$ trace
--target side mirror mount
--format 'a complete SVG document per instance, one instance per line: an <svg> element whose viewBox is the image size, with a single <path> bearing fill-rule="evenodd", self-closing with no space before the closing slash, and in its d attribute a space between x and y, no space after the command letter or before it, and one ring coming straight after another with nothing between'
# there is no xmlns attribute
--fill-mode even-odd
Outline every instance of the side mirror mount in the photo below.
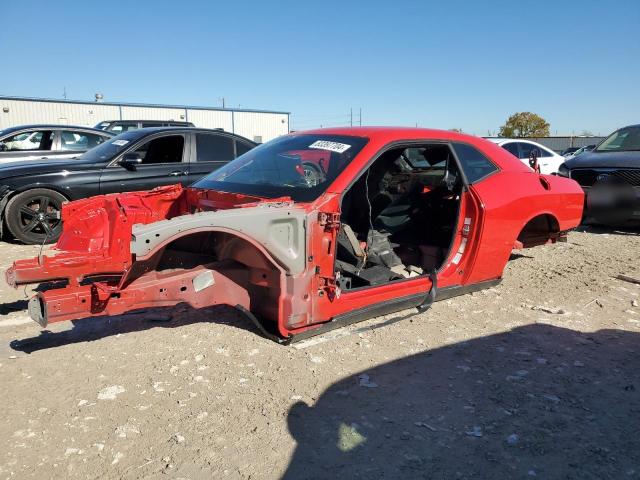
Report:
<svg viewBox="0 0 640 480"><path fill-rule="evenodd" d="M139 153L131 152L124 155L119 162L119 165L129 170L136 170L137 166L142 163L142 158Z"/></svg>
<svg viewBox="0 0 640 480"><path fill-rule="evenodd" d="M538 173L540 173L540 169L538 163L539 152L538 149L534 149L530 151L529 160L529 164L532 169Z"/></svg>

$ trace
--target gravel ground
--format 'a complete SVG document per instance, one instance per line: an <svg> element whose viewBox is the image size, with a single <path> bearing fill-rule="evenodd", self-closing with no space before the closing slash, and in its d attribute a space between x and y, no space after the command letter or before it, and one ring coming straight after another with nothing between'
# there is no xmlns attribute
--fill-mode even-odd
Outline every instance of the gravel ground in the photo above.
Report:
<svg viewBox="0 0 640 480"><path fill-rule="evenodd" d="M196 311L183 307L157 312L57 324L45 331L26 319L25 291L0 287L0 378L4 413L0 422L0 478L480 478L622 479L640 476L640 286L611 278L620 273L640 277L640 235L633 233L593 231L571 232L568 243L516 252L509 263L502 284L491 289L437 303L429 312L376 329L379 318L297 346L283 347L265 339L231 309L217 307ZM14 259L35 254L39 248L1 244L2 268Z"/></svg>

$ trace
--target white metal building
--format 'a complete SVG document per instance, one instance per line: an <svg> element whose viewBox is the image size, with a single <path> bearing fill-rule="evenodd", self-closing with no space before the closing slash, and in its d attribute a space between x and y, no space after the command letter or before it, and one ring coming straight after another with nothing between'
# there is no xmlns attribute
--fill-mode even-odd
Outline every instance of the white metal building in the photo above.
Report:
<svg viewBox="0 0 640 480"><path fill-rule="evenodd" d="M238 134L260 143L288 133L289 129L289 112L190 106L161 105L151 104L98 102L0 96L0 129L18 125L43 123L93 126L105 120L171 120L192 122L195 126L205 128L221 128L226 131Z"/></svg>

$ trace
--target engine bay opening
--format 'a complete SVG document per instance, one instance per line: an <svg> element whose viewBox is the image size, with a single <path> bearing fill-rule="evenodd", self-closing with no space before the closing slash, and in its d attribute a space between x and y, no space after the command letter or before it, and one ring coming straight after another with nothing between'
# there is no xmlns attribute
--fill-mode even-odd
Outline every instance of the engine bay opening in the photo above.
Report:
<svg viewBox="0 0 640 480"><path fill-rule="evenodd" d="M335 269L337 273L337 282L342 290L346 290L379 285L393 281L424 275L443 266L453 242L460 212L463 181L451 148L446 144L434 143L392 149L382 154L349 189L342 199L341 212L341 223L337 238Z"/></svg>

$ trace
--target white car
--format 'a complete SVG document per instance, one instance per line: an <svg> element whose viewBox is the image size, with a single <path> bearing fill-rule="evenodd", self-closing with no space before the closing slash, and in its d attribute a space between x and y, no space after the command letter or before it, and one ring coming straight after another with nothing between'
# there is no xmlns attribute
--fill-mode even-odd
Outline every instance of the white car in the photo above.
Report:
<svg viewBox="0 0 640 480"><path fill-rule="evenodd" d="M532 151L538 150L538 163L540 168L540 172L544 174L556 174L560 166L567 159L544 146L530 140L518 139L492 138L486 139L492 141L511 153L518 158L529 167L529 157Z"/></svg>

